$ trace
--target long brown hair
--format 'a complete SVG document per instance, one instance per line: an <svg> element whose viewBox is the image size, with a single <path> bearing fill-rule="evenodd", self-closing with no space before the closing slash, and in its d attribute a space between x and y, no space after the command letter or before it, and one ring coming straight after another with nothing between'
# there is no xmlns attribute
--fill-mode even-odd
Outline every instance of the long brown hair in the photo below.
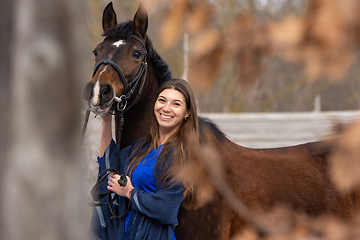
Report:
<svg viewBox="0 0 360 240"><path fill-rule="evenodd" d="M157 96L165 89L171 89L176 90L183 94L186 103L186 107L190 114L188 118L183 120L176 130L166 141L160 153L156 162L156 167L162 167L162 174L158 180L158 181L162 181L163 187L168 187L164 184L169 178L171 183L172 183L181 169L184 165L187 159L191 159L196 154L199 138L198 119L195 98L194 94L188 82L180 78L176 78L167 81L161 85L158 91ZM150 134L147 138L143 140L142 146L146 145L150 146L147 149L143 150L139 148L128 169L128 173L131 175L133 171L145 156L155 148L159 146L159 125L153 111L152 118L152 125L150 130ZM171 163L167 162L167 155L171 154L172 159ZM185 193L191 190L191 187L184 183L186 189Z"/></svg>

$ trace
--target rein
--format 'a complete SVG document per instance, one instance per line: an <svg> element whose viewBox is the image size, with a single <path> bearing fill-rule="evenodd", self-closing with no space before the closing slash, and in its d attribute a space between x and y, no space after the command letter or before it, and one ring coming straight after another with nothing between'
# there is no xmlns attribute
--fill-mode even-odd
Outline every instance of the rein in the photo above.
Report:
<svg viewBox="0 0 360 240"><path fill-rule="evenodd" d="M95 202L93 205L98 206L108 205L112 215L111 219L119 219L125 217L130 210L130 204L127 198L127 206L126 210L124 214L120 216L116 214L114 208L113 203L116 199L116 195L114 193L114 197L111 196L113 192L109 191L104 193L98 193L98 190L101 184L107 180L108 175L115 173L121 176L119 181L118 181L121 186L126 186L126 179L125 175L118 172L119 162L121 134L123 129L124 123L124 113L130 109L138 102L145 84L147 71L147 51L145 46L143 42L136 36L132 36L131 38L137 41L141 44L145 51L145 55L140 67L138 74L128 83L123 73L117 64L113 61L109 59L104 59L97 64L94 69L92 77L94 77L100 66L104 64L109 65L116 71L119 77L123 84L124 88L123 94L119 97L114 96L113 101L117 103L115 110L115 114L119 119L117 139L116 140L118 145L117 150L116 165L115 169L109 168L106 169L100 173L96 183L91 190L90 194ZM83 128L81 134L81 141L83 142L84 137L90 112L90 109L87 109L85 115L84 123ZM140 86L138 92L134 101L128 106L128 101L133 94L134 94L135 90L139 84L140 80L141 80ZM108 195L108 202L103 204L99 203L95 203L102 199Z"/></svg>

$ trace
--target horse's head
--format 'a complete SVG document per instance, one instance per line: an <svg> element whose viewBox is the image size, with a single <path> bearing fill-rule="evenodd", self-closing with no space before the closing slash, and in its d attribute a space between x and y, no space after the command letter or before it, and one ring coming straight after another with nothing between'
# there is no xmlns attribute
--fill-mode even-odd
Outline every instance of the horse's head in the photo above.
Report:
<svg viewBox="0 0 360 240"><path fill-rule="evenodd" d="M84 92L84 97L89 103L90 110L94 113L100 115L108 112L113 104L114 100L118 101L127 101L133 89L138 85L136 80L140 79L146 70L146 50L145 46L147 37L146 33L148 25L148 15L141 3L132 21L117 24L116 14L110 1L104 10L103 14L102 25L104 33L104 40L96 46L93 52L95 57L95 67L92 79L86 86Z"/></svg>

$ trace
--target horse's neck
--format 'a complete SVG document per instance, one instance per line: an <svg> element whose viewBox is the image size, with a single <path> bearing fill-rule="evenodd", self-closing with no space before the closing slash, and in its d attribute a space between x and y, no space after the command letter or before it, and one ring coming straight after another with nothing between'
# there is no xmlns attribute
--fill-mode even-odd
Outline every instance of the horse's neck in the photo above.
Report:
<svg viewBox="0 0 360 240"><path fill-rule="evenodd" d="M137 104L132 107L129 111L125 113L124 118L124 127L121 134L121 149L129 145L138 139L149 134L150 130L151 122L151 115L153 111L153 105L156 99L156 95L158 87L158 83L156 78L149 69L143 91ZM119 119L117 117L116 120L115 128L116 134L116 140L118 136L119 123Z"/></svg>

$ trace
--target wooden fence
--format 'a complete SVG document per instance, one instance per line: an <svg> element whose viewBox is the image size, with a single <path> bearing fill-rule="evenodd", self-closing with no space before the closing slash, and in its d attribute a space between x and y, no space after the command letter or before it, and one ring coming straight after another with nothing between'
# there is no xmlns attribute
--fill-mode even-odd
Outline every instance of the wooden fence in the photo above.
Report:
<svg viewBox="0 0 360 240"><path fill-rule="evenodd" d="M307 142L320 140L332 131L335 125L339 123L347 124L360 119L360 111L338 111L334 112L307 112L285 113L237 113L233 114L205 113L200 115L208 118L215 122L224 133L233 141L243 146L254 148L267 148L287 146L299 144Z"/></svg>

